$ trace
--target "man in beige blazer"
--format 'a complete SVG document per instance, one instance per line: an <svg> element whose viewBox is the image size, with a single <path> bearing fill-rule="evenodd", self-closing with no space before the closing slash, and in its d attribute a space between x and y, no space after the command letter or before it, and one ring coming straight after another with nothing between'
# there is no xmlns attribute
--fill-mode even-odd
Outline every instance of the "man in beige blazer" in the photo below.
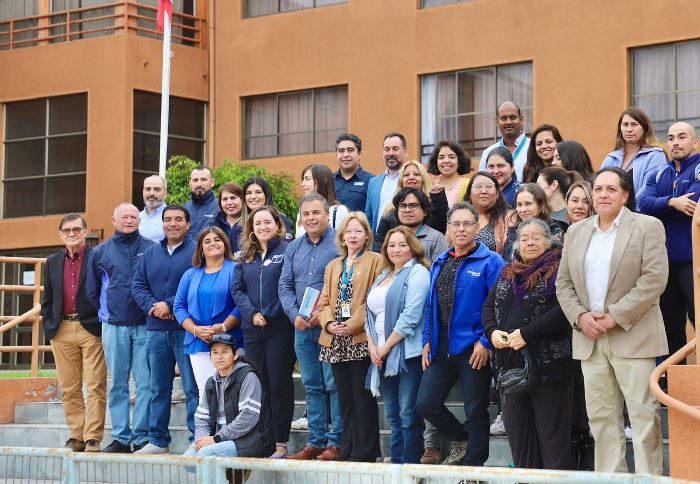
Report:
<svg viewBox="0 0 700 484"><path fill-rule="evenodd" d="M623 401L627 404L632 430L636 473L663 474L662 443L659 406L649 390L648 380L655 366L655 357L669 353L662 316L659 307L659 298L667 283L668 265L663 224L655 218L631 212L627 207L635 207L631 176L618 168L608 168L598 172L593 183L593 203L598 215L571 226L567 233L557 281L557 295L562 308L573 327L573 358L581 360L585 386L586 404L592 433L595 440L595 470L601 472L627 472L625 436L623 430Z"/></svg>

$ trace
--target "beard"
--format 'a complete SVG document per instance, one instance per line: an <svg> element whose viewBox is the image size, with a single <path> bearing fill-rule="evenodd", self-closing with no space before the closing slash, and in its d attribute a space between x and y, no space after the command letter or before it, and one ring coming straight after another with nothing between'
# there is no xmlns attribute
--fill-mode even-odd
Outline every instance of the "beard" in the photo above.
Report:
<svg viewBox="0 0 700 484"><path fill-rule="evenodd" d="M159 208L164 202L164 200L159 200L147 199L149 200L144 200L145 207L149 209L149 210L153 210Z"/></svg>
<svg viewBox="0 0 700 484"><path fill-rule="evenodd" d="M395 170L401 167L401 162L393 155L385 159L386 166L391 170Z"/></svg>

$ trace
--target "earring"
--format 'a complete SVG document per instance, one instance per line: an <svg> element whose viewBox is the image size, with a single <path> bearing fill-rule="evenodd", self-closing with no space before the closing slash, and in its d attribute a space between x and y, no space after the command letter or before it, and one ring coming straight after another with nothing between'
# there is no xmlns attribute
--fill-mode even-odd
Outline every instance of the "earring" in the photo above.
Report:
<svg viewBox="0 0 700 484"><path fill-rule="evenodd" d="M256 243L257 241L255 234L251 232L248 237L249 242L252 243ZM252 239L251 240L251 235L254 238Z"/></svg>
<svg viewBox="0 0 700 484"><path fill-rule="evenodd" d="M343 247L347 246L346 245L344 241L341 241L341 246Z"/></svg>

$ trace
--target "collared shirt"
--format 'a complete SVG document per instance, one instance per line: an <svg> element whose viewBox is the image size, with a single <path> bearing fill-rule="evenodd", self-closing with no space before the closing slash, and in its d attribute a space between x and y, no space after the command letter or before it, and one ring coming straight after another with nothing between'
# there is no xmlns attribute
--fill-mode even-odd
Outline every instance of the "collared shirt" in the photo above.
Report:
<svg viewBox="0 0 700 484"><path fill-rule="evenodd" d="M596 215L595 222L595 229L587 249L584 261L584 272L590 308L591 312L604 313L605 301L609 281L611 261L612 254L618 228L623 212L622 210L615 219L609 229L605 231L601 230L599 226L599 215Z"/></svg>
<svg viewBox="0 0 700 484"><path fill-rule="evenodd" d="M522 183L524 167L527 161L527 154L530 140L523 131L515 141L516 148L513 153L513 162L515 170L515 174L517 177ZM479 167L479 171L487 171L486 166L486 161L491 150L497 147L506 147L502 137L498 142L488 147L482 154Z"/></svg>
<svg viewBox="0 0 700 484"><path fill-rule="evenodd" d="M347 207L349 211L363 211L365 207L369 182L373 175L359 167L350 179L345 179L339 170L334 173L334 182L337 200Z"/></svg>
<svg viewBox="0 0 700 484"><path fill-rule="evenodd" d="M140 213L140 218L139 233L144 237L158 244L164 238L162 214L167 206L164 202L162 205L155 209L152 213L149 213L145 207Z"/></svg>
<svg viewBox="0 0 700 484"><path fill-rule="evenodd" d="M184 240L180 242L171 247L170 246L170 245L166 243L166 247L169 254L170 255L172 255L177 248L184 242Z"/></svg>
<svg viewBox="0 0 700 484"><path fill-rule="evenodd" d="M313 243L306 233L303 237L296 239L289 245L285 254L282 271L279 282L279 296L285 313L291 322L295 320L307 286L319 290L323 288L325 268L333 260L338 257L338 250L335 239L336 235L335 230L329 227L322 235L318 243Z"/></svg>
<svg viewBox="0 0 700 484"><path fill-rule="evenodd" d="M397 171L394 175L390 175L387 169L381 188L378 209L377 224L386 207L392 203L393 198L396 194L399 178L400 171Z"/></svg>
<svg viewBox="0 0 700 484"><path fill-rule="evenodd" d="M72 257L66 248L65 255L63 273L63 306L62 315L73 314L78 312L77 307L77 300L78 288L84 252L86 248L85 242Z"/></svg>

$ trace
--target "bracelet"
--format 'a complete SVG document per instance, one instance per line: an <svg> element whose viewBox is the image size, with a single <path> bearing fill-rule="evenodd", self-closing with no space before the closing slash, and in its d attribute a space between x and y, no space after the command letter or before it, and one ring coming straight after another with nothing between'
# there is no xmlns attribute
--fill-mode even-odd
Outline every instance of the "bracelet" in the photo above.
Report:
<svg viewBox="0 0 700 484"><path fill-rule="evenodd" d="M225 325L225 322L222 322L221 325L223 329L223 332L227 332L228 331Z"/></svg>
<svg viewBox="0 0 700 484"><path fill-rule="evenodd" d="M197 335L197 326L195 325L193 333L195 337L199 337Z"/></svg>

